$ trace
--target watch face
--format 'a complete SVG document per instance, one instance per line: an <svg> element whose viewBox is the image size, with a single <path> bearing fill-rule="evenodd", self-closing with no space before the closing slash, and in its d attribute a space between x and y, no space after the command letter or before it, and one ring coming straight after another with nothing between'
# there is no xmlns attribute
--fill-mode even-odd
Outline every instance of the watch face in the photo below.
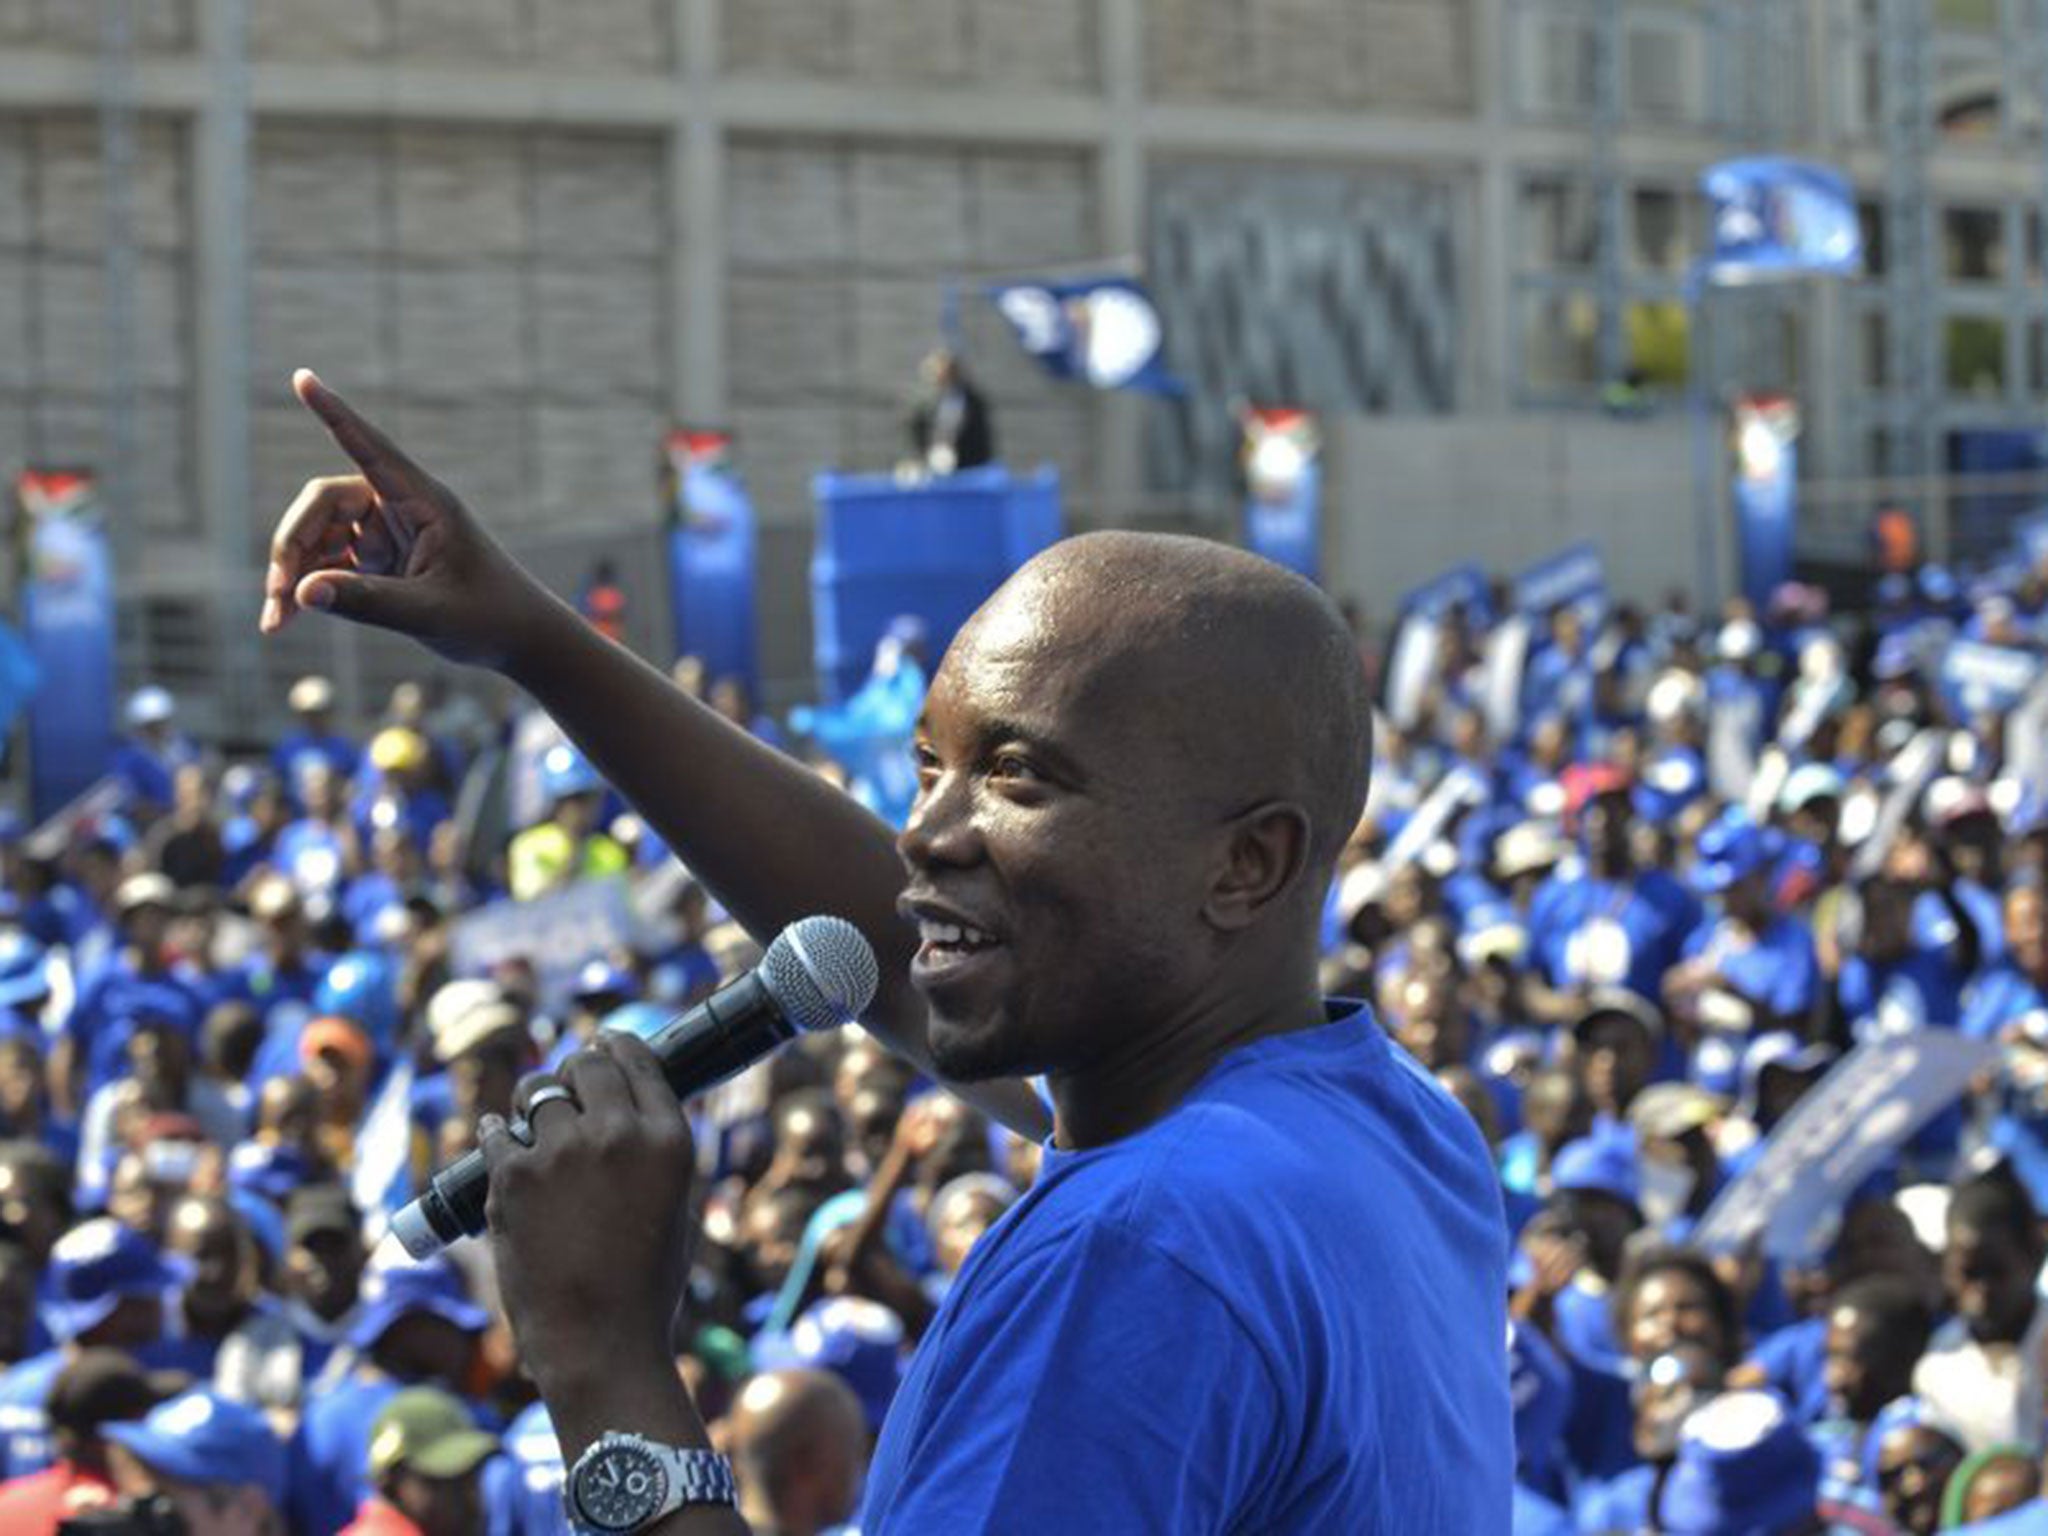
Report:
<svg viewBox="0 0 2048 1536"><path fill-rule="evenodd" d="M574 1497L583 1521L603 1529L629 1531L653 1517L665 1504L668 1492L666 1471L656 1457L638 1446L613 1444L604 1448L577 1472Z"/></svg>

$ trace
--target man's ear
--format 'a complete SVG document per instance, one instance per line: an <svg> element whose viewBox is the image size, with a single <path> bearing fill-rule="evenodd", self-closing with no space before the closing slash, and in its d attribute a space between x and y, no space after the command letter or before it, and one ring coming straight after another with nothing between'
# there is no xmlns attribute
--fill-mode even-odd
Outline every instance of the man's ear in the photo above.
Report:
<svg viewBox="0 0 2048 1536"><path fill-rule="evenodd" d="M1204 903L1203 916L1220 931L1235 932L1251 926L1275 901L1293 889L1306 865L1311 826L1305 809L1294 803L1277 801L1260 804L1236 816L1224 829L1222 854Z"/></svg>

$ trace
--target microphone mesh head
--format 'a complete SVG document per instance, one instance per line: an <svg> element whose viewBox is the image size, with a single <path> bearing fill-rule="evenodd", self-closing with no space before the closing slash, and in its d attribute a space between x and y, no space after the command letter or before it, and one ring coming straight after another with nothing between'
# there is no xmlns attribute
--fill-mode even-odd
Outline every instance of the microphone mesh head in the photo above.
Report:
<svg viewBox="0 0 2048 1536"><path fill-rule="evenodd" d="M870 1005L879 984L878 966L872 947L851 923L832 916L811 916L793 923L772 941L758 969L763 982L790 1021L805 1031L832 1028L853 1020Z"/></svg>

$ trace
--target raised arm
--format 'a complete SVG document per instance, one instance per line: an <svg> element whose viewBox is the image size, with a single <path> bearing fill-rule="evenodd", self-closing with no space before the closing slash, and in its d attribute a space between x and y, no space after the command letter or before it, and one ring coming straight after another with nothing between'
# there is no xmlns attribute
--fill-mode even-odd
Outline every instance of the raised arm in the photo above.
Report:
<svg viewBox="0 0 2048 1536"><path fill-rule="evenodd" d="M907 980L916 935L894 908L905 876L888 826L823 780L682 693L663 674L597 633L512 559L453 494L308 371L300 371L293 387L357 467L355 475L310 480L281 520L273 539L260 629L273 634L306 607L405 634L452 660L495 668L525 688L751 934L764 944L790 922L817 911L845 917L869 937L880 961L881 985L864 1023L893 1049L929 1072L924 1005ZM955 1090L1019 1133L1040 1139L1050 1126L1042 1105L1024 1084L1004 1081Z"/></svg>

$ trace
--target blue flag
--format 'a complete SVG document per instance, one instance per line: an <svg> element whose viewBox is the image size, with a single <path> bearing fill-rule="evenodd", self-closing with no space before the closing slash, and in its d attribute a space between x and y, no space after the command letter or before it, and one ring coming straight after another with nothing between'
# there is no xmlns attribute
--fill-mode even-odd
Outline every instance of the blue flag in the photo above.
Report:
<svg viewBox="0 0 2048 1536"><path fill-rule="evenodd" d="M115 624L112 564L107 535L96 514L94 481L88 473L28 471L19 476L18 494L32 521L24 612L26 639L43 683L29 709L31 796L35 816L45 818L107 773L115 745Z"/></svg>
<svg viewBox="0 0 2048 1536"><path fill-rule="evenodd" d="M1245 523L1246 548L1313 581L1318 579L1320 563L1320 442L1315 417L1301 409L1252 407L1244 411L1244 459L1248 489Z"/></svg>
<svg viewBox="0 0 2048 1536"><path fill-rule="evenodd" d="M1791 400L1781 396L1744 396L1735 403L1733 415L1734 470L1732 488L1737 521L1741 586L1746 599L1760 612L1768 609L1773 593L1793 577L1797 507L1797 458L1798 410Z"/></svg>
<svg viewBox="0 0 2048 1536"><path fill-rule="evenodd" d="M1163 354L1163 328L1157 311L1142 284L1124 275L1088 279L1015 282L989 286L987 294L1013 329L1022 345L1052 376L1106 390L1126 389L1170 395L1185 394L1185 386L1166 369Z"/></svg>
<svg viewBox="0 0 2048 1536"><path fill-rule="evenodd" d="M1712 249L1704 268L1707 281L1716 285L1737 285L1816 273L1855 275L1863 269L1862 238L1853 196L1846 178L1826 167L1774 156L1731 160L1707 168L1700 183L1712 206Z"/></svg>
<svg viewBox="0 0 2048 1536"><path fill-rule="evenodd" d="M711 679L734 676L744 680L750 696L758 696L756 624L756 516L745 486L730 464L730 436L724 433L679 431L669 435L668 450L676 484L675 520L670 534L671 588L676 654L701 657Z"/></svg>

